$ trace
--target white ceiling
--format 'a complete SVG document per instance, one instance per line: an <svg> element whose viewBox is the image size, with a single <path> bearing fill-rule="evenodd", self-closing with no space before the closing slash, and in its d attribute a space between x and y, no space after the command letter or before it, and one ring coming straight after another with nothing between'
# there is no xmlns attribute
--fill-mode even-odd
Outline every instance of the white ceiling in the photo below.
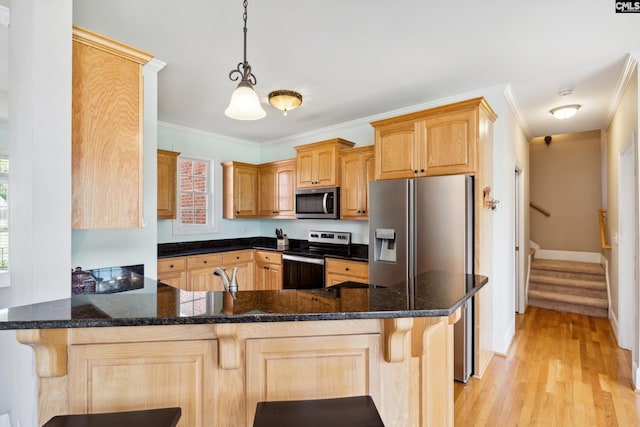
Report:
<svg viewBox="0 0 640 427"><path fill-rule="evenodd" d="M248 7L248 60L257 78L257 90L268 116L260 121L236 121L223 115L235 85L227 76L242 60L242 0L74 0L74 23L149 52L169 65L159 73L159 120L251 141L269 141L395 110L489 88L509 86L529 137L603 128L629 52L640 53L640 14L616 14L613 0L541 0L533 2L506 0L462 0L455 2L440 0L250 0ZM274 89L297 89L304 97L303 105L286 116L266 103L267 94ZM583 105L576 117L559 122L547 112L554 106L571 103ZM572 88L572 95L560 98L558 90Z"/></svg>

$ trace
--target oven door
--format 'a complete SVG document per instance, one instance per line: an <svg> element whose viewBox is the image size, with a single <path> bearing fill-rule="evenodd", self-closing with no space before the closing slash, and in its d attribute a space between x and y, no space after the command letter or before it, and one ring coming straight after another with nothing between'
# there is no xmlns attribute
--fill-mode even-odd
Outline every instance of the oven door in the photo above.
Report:
<svg viewBox="0 0 640 427"><path fill-rule="evenodd" d="M303 289L324 288L324 258L314 258L287 254L283 254L283 289Z"/></svg>

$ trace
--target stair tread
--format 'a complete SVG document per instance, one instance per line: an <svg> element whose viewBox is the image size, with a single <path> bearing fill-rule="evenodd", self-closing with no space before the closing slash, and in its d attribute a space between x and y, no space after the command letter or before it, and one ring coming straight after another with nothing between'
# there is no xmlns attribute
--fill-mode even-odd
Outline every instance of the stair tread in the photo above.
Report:
<svg viewBox="0 0 640 427"><path fill-rule="evenodd" d="M536 258L532 261L531 269L549 270L562 271L566 271L580 273L600 274L604 274L604 270L601 264L596 263L592 263L572 261L556 260Z"/></svg>
<svg viewBox="0 0 640 427"><path fill-rule="evenodd" d="M574 287L578 288L599 289L606 289L606 283L604 280L600 281L589 280L569 278L553 276L538 275L533 272L530 276L530 282L534 282Z"/></svg>
<svg viewBox="0 0 640 427"><path fill-rule="evenodd" d="M553 292L549 292L529 289L529 298L537 298L550 300L572 304L577 304L590 306L604 308L608 308L608 303L607 299L561 294Z"/></svg>

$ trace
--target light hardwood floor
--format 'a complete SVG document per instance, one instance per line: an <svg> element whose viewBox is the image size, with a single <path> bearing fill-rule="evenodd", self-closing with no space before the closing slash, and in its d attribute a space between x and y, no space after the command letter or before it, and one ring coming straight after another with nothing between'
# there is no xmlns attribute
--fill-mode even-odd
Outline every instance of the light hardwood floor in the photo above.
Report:
<svg viewBox="0 0 640 427"><path fill-rule="evenodd" d="M506 357L495 355L482 380L472 378L466 385L455 383L455 426L640 426L640 394L634 393L631 377L631 353L618 347L608 319L554 311L529 306L525 315L516 315L516 337Z"/></svg>

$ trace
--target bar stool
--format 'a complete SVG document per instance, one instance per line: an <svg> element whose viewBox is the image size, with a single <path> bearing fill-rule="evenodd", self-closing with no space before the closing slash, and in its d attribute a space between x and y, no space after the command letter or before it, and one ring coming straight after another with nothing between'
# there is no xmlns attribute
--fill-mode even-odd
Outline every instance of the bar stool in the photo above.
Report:
<svg viewBox="0 0 640 427"><path fill-rule="evenodd" d="M92 414L64 415L55 416L42 426L45 427L150 427L175 427L181 416L181 408L177 407L165 408L146 410L122 412Z"/></svg>
<svg viewBox="0 0 640 427"><path fill-rule="evenodd" d="M370 396L310 400L258 402L253 427L354 427L385 427L373 401Z"/></svg>

